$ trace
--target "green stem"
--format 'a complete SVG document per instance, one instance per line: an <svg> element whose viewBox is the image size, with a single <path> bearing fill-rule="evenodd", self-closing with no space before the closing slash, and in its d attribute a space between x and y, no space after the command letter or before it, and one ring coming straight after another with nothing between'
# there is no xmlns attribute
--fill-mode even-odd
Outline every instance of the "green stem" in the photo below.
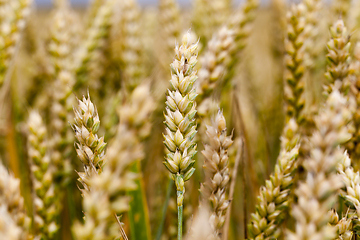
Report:
<svg viewBox="0 0 360 240"><path fill-rule="evenodd" d="M183 202L185 190L184 181L183 175L177 173L175 177L175 182L177 190L177 197L178 215L178 240L182 240L182 231L183 213Z"/></svg>
<svg viewBox="0 0 360 240"><path fill-rule="evenodd" d="M136 190L128 191L127 195L131 197L132 201L130 203L130 208L128 213L130 230L130 234L132 239L150 240L151 238L150 225L148 209L147 201L145 191L143 179L141 175L141 165L140 161L136 161L131 167L132 171L140 175L135 181L137 186ZM143 231L139 231L140 228Z"/></svg>
<svg viewBox="0 0 360 240"><path fill-rule="evenodd" d="M170 176L169 180L166 194L166 198L165 203L162 210L162 215L160 224L157 232L156 239L156 240L160 240L162 234L163 228L165 222L166 214L169 202L169 200L171 195L173 184L172 186L173 181Z"/></svg>
<svg viewBox="0 0 360 240"><path fill-rule="evenodd" d="M178 205L178 240L182 240L182 229L183 213L183 205L181 204L182 205ZM183 192L181 191L177 191L178 197L180 193L180 195L183 195Z"/></svg>

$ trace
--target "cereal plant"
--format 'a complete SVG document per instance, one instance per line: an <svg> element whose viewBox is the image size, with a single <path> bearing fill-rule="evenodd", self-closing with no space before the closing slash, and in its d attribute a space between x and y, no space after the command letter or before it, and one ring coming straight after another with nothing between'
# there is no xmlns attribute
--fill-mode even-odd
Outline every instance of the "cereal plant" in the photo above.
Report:
<svg viewBox="0 0 360 240"><path fill-rule="evenodd" d="M55 0L47 7L35 0L0 0L0 240L194 240L286 239L291 240L352 240L360 237L360 1L338 0L331 1L315 0L272 0L267 3L256 0L194 0L189 2L178 0L159 0L153 4L145 4L140 0L93 0L79 7L69 0Z"/></svg>

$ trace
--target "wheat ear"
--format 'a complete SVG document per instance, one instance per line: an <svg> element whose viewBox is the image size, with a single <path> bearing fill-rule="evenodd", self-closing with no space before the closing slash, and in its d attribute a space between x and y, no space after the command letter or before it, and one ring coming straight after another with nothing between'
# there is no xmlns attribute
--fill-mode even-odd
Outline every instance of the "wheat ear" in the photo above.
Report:
<svg viewBox="0 0 360 240"><path fill-rule="evenodd" d="M345 200L347 204L348 205L354 208L358 211L359 217L360 215L360 177L359 172L355 172L351 165L351 160L346 152L345 152L342 158L337 167L338 174L340 175L344 185L343 191L340 192L340 196L342 196Z"/></svg>
<svg viewBox="0 0 360 240"><path fill-rule="evenodd" d="M327 44L328 54L326 55L328 64L327 69L325 75L329 83L328 84L325 89L329 93L334 88L340 89L346 95L350 86L349 74L350 54L350 49L351 45L350 41L350 37L347 32L347 29L342 19L338 19L330 28L330 32L331 38Z"/></svg>
<svg viewBox="0 0 360 240"><path fill-rule="evenodd" d="M92 0L89 4L86 14L85 25L87 29L92 27L90 26L92 26L97 14L99 10L106 0Z"/></svg>
<svg viewBox="0 0 360 240"><path fill-rule="evenodd" d="M353 230L352 232L353 223L351 218L345 217L339 220L339 217L335 209L332 209L330 212L330 221L329 223L334 226L335 226L337 235L336 240L351 240L353 236Z"/></svg>
<svg viewBox="0 0 360 240"><path fill-rule="evenodd" d="M23 240L30 239L29 230L30 224L30 220L27 216L25 212L24 205L24 200L20 193L20 180L16 178L8 172L6 168L0 163L0 228L0 235L1 239L17 240L19 239Z"/></svg>
<svg viewBox="0 0 360 240"><path fill-rule="evenodd" d="M306 239L316 236L320 239L333 239L336 235L336 228L326 224L330 221L330 216L328 212L335 202L336 193L342 186L341 180L336 173L337 164L342 160L343 150L338 146L347 141L351 136L348 131L347 125L351 119L351 112L346 98L341 95L339 91L335 90L329 96L323 109L321 109L319 115L314 118L315 126L315 130L313 134L309 139L309 143L311 146L310 155L304 160L303 165L306 171L306 179L300 182L295 191L298 200L293 206L291 211L292 215L296 221L295 232L287 232L286 237L291 240Z"/></svg>
<svg viewBox="0 0 360 240"><path fill-rule="evenodd" d="M294 118L293 118L286 124L281 141L281 150L275 166L275 171L266 182L265 186L261 187L256 208L256 212L251 215L252 220L248 227L249 231L249 239L276 239L280 237L281 233L280 226L288 214L291 201L291 190L293 186L293 182L295 177L295 171L298 166L297 162L299 153L299 127Z"/></svg>
<svg viewBox="0 0 360 240"><path fill-rule="evenodd" d="M258 0L247 0L235 14L234 16L229 19L228 23L215 32L211 40L209 41L207 49L204 55L201 59L201 67L199 71L199 80L197 84L197 92L199 96L197 101L198 105L198 111L200 116L208 116L211 109L212 102L211 97L212 93L216 86L220 86L220 80L223 80L222 86L226 85L233 75L234 73L234 67L238 61L238 55L241 50L245 48L247 39L251 28L251 24L254 19L254 12L258 5Z"/></svg>
<svg viewBox="0 0 360 240"><path fill-rule="evenodd" d="M118 236L118 223L114 221L113 216L128 212L130 200L126 193L137 188L135 181L138 175L130 170L134 163L144 158L144 148L142 140L150 134L151 125L148 120L155 107L155 103L150 94L150 86L144 83L135 88L125 103L120 107L120 121L116 135L113 140L109 145L106 155L106 163L101 173L94 168L96 173L87 179L86 184L90 186L90 191L83 191L83 204L85 212L85 223L82 225L78 223L73 229L75 235L81 239L107 239ZM98 238L96 234L103 233ZM95 223L96 228L93 227Z"/></svg>
<svg viewBox="0 0 360 240"><path fill-rule="evenodd" d="M285 93L286 107L287 121L292 118L295 118L298 124L301 124L305 118L304 113L305 100L304 91L305 83L304 74L305 70L304 63L304 53L305 49L304 42L304 29L306 25L306 21L305 17L306 13L306 8L302 3L297 5L293 5L287 16L287 34L285 40L285 47L286 55L284 60L286 67L284 75L285 83Z"/></svg>
<svg viewBox="0 0 360 240"><path fill-rule="evenodd" d="M72 52L74 47L72 42L75 37L75 33L72 26L77 25L73 22L74 16L74 12L70 8L69 4L62 1L57 4L59 5L55 10L52 16L52 19L50 31L51 40L48 46L48 51L51 58L51 64L53 68L53 73L54 79L58 78L59 73L63 70L71 70L72 65Z"/></svg>
<svg viewBox="0 0 360 240"><path fill-rule="evenodd" d="M345 231L346 236L350 236L350 230L359 237L360 235L360 220L359 222L360 214L360 175L359 171L355 171L351 165L352 162L347 153L345 152L342 158L337 167L338 174L342 180L343 186L339 194L345 201L345 204L351 209L348 213L347 219L351 219L352 223L347 232Z"/></svg>
<svg viewBox="0 0 360 240"><path fill-rule="evenodd" d="M168 63L171 59L173 55L174 44L180 35L181 30L180 19L180 9L178 5L176 0L159 0L159 22L161 26L161 32L163 40L162 40L165 44L164 48L165 52L165 58L163 61L166 66L166 70L168 67Z"/></svg>
<svg viewBox="0 0 360 240"><path fill-rule="evenodd" d="M103 49L105 46L107 38L109 34L109 29L111 25L111 17L112 17L115 4L115 0L105 0L102 4L97 10L94 18L89 27L86 31L85 37L79 49L76 53L74 63L74 70L76 73L76 87L78 88L87 81L86 77L89 71L89 62L98 62L100 55L96 50Z"/></svg>
<svg viewBox="0 0 360 240"><path fill-rule="evenodd" d="M171 68L172 77L170 81L171 89L168 90L166 105L165 117L166 133L164 136L164 143L169 152L166 155L164 163L166 167L173 175L177 190L178 220L178 240L182 239L182 224L183 196L185 192L184 182L190 179L195 170L193 166L195 162L193 159L197 151L197 146L194 139L196 132L195 118L196 110L196 106L195 99L197 95L193 86L197 78L196 72L194 68L197 62L197 49L198 43L193 43L189 42L190 36L190 31L183 36L182 45L175 46L175 56Z"/></svg>
<svg viewBox="0 0 360 240"><path fill-rule="evenodd" d="M214 34L212 38L209 42L206 51L201 59L200 58L201 67L198 74L199 78L197 85L197 93L200 95L197 99L198 107L200 116L205 116L209 111L210 97L212 93L216 86L218 86L221 79L223 77L230 62L231 61L230 52L234 46L234 32L230 29L224 25L219 31Z"/></svg>
<svg viewBox="0 0 360 240"><path fill-rule="evenodd" d="M70 160L70 156L72 153L71 145L74 139L68 125L70 121L70 113L75 99L73 98L72 91L75 81L73 70L72 51L74 46L72 41L75 35L73 29L73 13L67 4L58 6L52 17L51 33L51 40L48 46L48 52L50 53L53 72L53 77L54 81L49 90L52 100L50 109L51 123L50 121L51 137L51 162L54 168L54 176L53 180L55 185L56 206L57 206L55 214L59 217L62 207L62 201L65 193L60 189L68 184L73 172L73 167Z"/></svg>
<svg viewBox="0 0 360 240"><path fill-rule="evenodd" d="M228 148L233 144L232 136L227 136L226 121L221 111L219 111L216 116L211 126L207 126L206 134L208 139L209 145L205 145L205 150L201 151L205 159L204 167L207 180L202 187L201 191L205 200L210 202L211 210L210 223L213 231L214 239L220 239L220 233L225 221L226 211L230 203L230 202L226 195L230 179L230 175L228 165L229 158L228 153Z"/></svg>
<svg viewBox="0 0 360 240"><path fill-rule="evenodd" d="M26 24L26 17L29 15L32 2L32 0L12 0L6 1L7 0L0 2L0 9L1 13L0 22L0 47L1 51L0 56L0 88L4 82L6 75L7 71L12 63L15 56L16 50L19 43L22 30Z"/></svg>
<svg viewBox="0 0 360 240"><path fill-rule="evenodd" d="M347 218L352 220L352 224L351 228L352 232L358 236L360 235L360 220L359 222L360 214L360 173L357 171L356 173L351 166L351 160L346 152L345 152L342 159L338 165L337 168L338 173L341 178L344 185L339 194L345 201L345 204L352 210L348 212L349 217Z"/></svg>
<svg viewBox="0 0 360 240"><path fill-rule="evenodd" d="M11 62L11 57L13 54L11 53L15 50L14 49L13 47L7 48L5 48L5 43L11 31L11 18L13 18L13 13L11 7L9 3L11 1L7 0L4 0L0 2L0 35L0 48L5 50L1 51L0 64L0 88L3 84L5 79L5 75L9 66Z"/></svg>
<svg viewBox="0 0 360 240"><path fill-rule="evenodd" d="M28 153L32 175L34 210L34 223L36 236L42 239L53 239L59 228L56 221L57 218L58 208L56 199L54 179L54 166L51 164L48 152L49 147L47 139L47 130L39 113L34 110L30 112L28 123Z"/></svg>
<svg viewBox="0 0 360 240"><path fill-rule="evenodd" d="M233 17L230 18L226 26L234 32L234 41L235 43L230 52L231 61L228 63L227 70L223 78L224 80L223 85L226 85L232 78L235 73L236 66L239 61L239 55L246 46L247 44L248 38L251 32L252 28L252 24L254 20L256 15L256 11L259 5L259 0L246 0L244 4L235 12Z"/></svg>
<svg viewBox="0 0 360 240"><path fill-rule="evenodd" d="M231 3L226 0L196 0L194 3L193 19L192 20L194 27L195 32L200 36L200 40L205 47L208 43L208 42L212 37L219 29L229 18L229 14L231 13Z"/></svg>
<svg viewBox="0 0 360 240"><path fill-rule="evenodd" d="M55 80L52 85L52 100L50 109L51 117L51 150L50 158L54 168L53 176L53 180L55 184L55 204L57 207L54 214L59 216L62 208L62 200L64 195L61 189L68 180L72 173L73 169L70 160L71 148L69 144L74 140L68 127L69 115L74 99L71 95L73 86L75 82L74 76L71 70L71 63L70 54L71 50L70 43L72 35L68 27L71 22L69 16L70 12L65 8L61 8L56 10L53 17L53 27L51 33L54 41L50 42L49 49L53 63L54 74L53 76Z"/></svg>
<svg viewBox="0 0 360 240"><path fill-rule="evenodd" d="M82 101L78 99L78 107L74 108L75 118L75 124L72 125L78 143L76 143L76 151L79 158L83 163L85 172L79 172L79 180L85 189L82 189L83 205L85 216L85 220L84 224L76 223L73 228L74 235L79 239L98 239L103 240L117 237L119 235L117 227L117 222L113 219L114 214L110 199L108 188L102 188L103 182L99 183L105 159L105 150L106 144L103 137L98 138L97 133L100 126L100 122L96 107L91 101L89 95L88 98L84 96Z"/></svg>
<svg viewBox="0 0 360 240"><path fill-rule="evenodd" d="M76 223L73 228L73 232L78 239L99 239L103 240L113 238L118 236L117 219L115 222L113 212L107 189L102 189L100 185L92 184L97 176L101 173L105 158L105 150L106 144L103 137L99 138L97 132L100 126L100 122L95 105L91 101L89 95L88 98L84 96L82 101L78 99L78 108L74 108L75 118L75 124L72 125L78 143L76 143L76 151L79 158L83 163L85 172L79 172L79 180L85 189L82 189L83 202L83 206L85 213L85 220L84 224Z"/></svg>
<svg viewBox="0 0 360 240"><path fill-rule="evenodd" d="M355 45L354 54L354 59L351 64L350 67L351 68L350 72L353 72L354 81L353 82L350 89L355 99L356 103L356 108L353 117L354 126L355 130L352 139L347 144L347 149L349 153L349 154L353 160L360 159L360 42L359 42ZM359 169L359 161L353 161L353 164L355 169Z"/></svg>
<svg viewBox="0 0 360 240"><path fill-rule="evenodd" d="M205 45L211 37L213 33L214 29L211 25L212 21L211 20L213 14L214 16L214 10L216 10L211 7L211 1L209 0L195 0L194 3L193 8L192 19L192 23L194 27L194 30L199 37L200 37L202 45Z"/></svg>
<svg viewBox="0 0 360 240"><path fill-rule="evenodd" d="M71 10L65 7L61 7L55 10L52 20L51 35L52 40L48 46L48 50L52 59L53 75L54 81L52 87L52 101L50 110L52 119L51 124L52 136L51 140L52 148L51 161L53 162L56 169L56 176L55 180L58 185L63 183L68 178L72 171L72 168L69 157L71 153L71 149L68 144L69 143L73 142L73 136L68 127L68 123L70 119L69 113L72 107L74 99L71 94L75 81L74 75L72 69L71 48L71 40L73 35L68 26L71 25Z"/></svg>
<svg viewBox="0 0 360 240"><path fill-rule="evenodd" d="M322 0L304 0L303 3L306 8L306 29L304 30L305 34L305 64L308 68L312 68L314 65L314 61L321 50L323 52L323 45L319 46L316 45L317 40L319 39L318 35L319 33L319 29L320 13L322 6Z"/></svg>
<svg viewBox="0 0 360 240"><path fill-rule="evenodd" d="M192 16L192 22L194 26L195 33L200 37L200 40L203 46L206 46L211 38L228 19L231 12L231 5L229 1L225 0L195 0L194 3L194 8Z"/></svg>
<svg viewBox="0 0 360 240"><path fill-rule="evenodd" d="M185 239L187 240L198 239L214 240L217 238L214 238L213 234L213 230L210 223L209 222L210 215L209 213L211 212L210 208L207 204L200 207L194 218L193 223L189 232Z"/></svg>
<svg viewBox="0 0 360 240"><path fill-rule="evenodd" d="M351 230L359 236L360 222L359 224L360 210L360 172L355 172L351 164L351 160L345 151L342 158L337 167L338 174L342 180L343 186L339 194L345 201L345 203L351 210L348 215L350 216L347 218L352 220L352 225L350 230ZM346 235L349 236L350 234L346 232Z"/></svg>
<svg viewBox="0 0 360 240"><path fill-rule="evenodd" d="M122 7L122 17L120 25L121 29L121 62L123 65L123 75L125 82L125 86L130 92L134 90L134 88L140 84L143 79L145 71L143 57L142 53L143 49L141 39L140 10L136 0L129 0L123 2Z"/></svg>
<svg viewBox="0 0 360 240"><path fill-rule="evenodd" d="M79 172L79 180L84 187L84 191L89 191L91 187L87 185L90 179L95 174L101 173L104 164L105 156L105 148L107 144L104 141L104 137L98 137L97 133L99 129L100 125L100 120L95 105L91 102L89 94L87 99L84 95L82 101L78 99L78 108L74 109L75 117L75 124L72 125L78 143L76 143L76 149L77 155L82 162L83 163L85 172Z"/></svg>
<svg viewBox="0 0 360 240"><path fill-rule="evenodd" d="M101 188L94 187L92 183L92 187L91 191L83 193L83 200L82 204L85 217L84 223L76 222L72 228L74 236L78 239L101 240L114 239L119 237L119 233L117 224L112 211L112 207L110 202L108 193L105 188L103 191Z"/></svg>
<svg viewBox="0 0 360 240"><path fill-rule="evenodd" d="M344 19L346 21L349 14L349 13L351 6L351 0L334 0L333 3L332 7L334 14L334 15L336 18L340 17Z"/></svg>

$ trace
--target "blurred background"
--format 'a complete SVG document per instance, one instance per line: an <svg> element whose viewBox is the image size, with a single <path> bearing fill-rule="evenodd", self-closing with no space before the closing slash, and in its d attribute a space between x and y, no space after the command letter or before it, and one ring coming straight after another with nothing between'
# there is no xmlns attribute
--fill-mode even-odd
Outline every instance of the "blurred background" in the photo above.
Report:
<svg viewBox="0 0 360 240"><path fill-rule="evenodd" d="M284 38L286 30L286 13L290 6L289 2L299 2L299 0L260 0L261 6L255 14L244 18L248 23L240 35L239 48L232 67L232 74L224 88L215 90L214 99L220 102L226 116L229 131L235 128L234 139L244 138L244 151L240 151L239 144L234 144L230 162L233 166L237 152L243 152L243 160L235 180L228 240L246 239L246 225L255 209L259 188L273 171L280 150L280 138L284 123L283 79L284 67ZM30 182L26 142L27 136L24 130L24 123L28 117L28 111L32 108L38 109L45 117L46 124L50 125L54 116L50 116L49 104L54 88L52 52L48 49L53 40L54 14L52 7L53 0L35 0L36 8L41 10L32 12L24 32L24 41L21 42L11 85L11 96L7 100L9 112L0 117L5 119L0 127L0 157L13 173L22 180L21 185L28 209L32 207L31 203ZM168 173L162 163L164 146L162 142L164 101L165 89L170 78L169 65L173 56L173 47L175 40L166 41L167 30L162 23L158 0L136 0L141 6L140 11L130 16L138 29L136 37L140 43L134 51L140 62L145 76L153 81L152 93L157 99L157 108L151 121L153 125L151 138L144 141L146 157L141 164L144 181L145 196L148 207L151 233L153 239L162 225L162 215L167 217L161 239L175 239L176 231L176 209L175 194L171 195L168 209L163 212L164 199L168 198L166 184ZM104 34L84 73L79 70L79 79L85 74L88 80L74 95L80 96L88 91L98 108L101 121L100 136L105 135L105 142L111 142L117 122L116 106L120 104L122 72L130 60L121 58L127 43L125 36L122 15L115 11L114 25L103 27ZM332 4L326 4L320 11L322 17L316 33L316 42L312 50L317 56L306 80L308 87L306 109L310 111L312 106L322 102L322 87L326 65L326 43L329 39L329 27L338 17L334 12ZM206 45L215 31L208 22L200 23L199 16L193 8L195 0L177 0L182 7L176 32L177 38L191 27L201 39L200 60L208 49ZM91 0L69 0L76 11L72 12L74 26L70 27L75 37L69 42L74 49L79 48L86 43L91 13L87 8ZM68 197L69 206L63 211L62 239L71 240L70 224L83 218L80 192L77 188L76 175L72 170L73 175ZM188 224L192 224L192 215L197 209L199 201L199 183L203 181L203 158L198 153L197 170L187 186L185 218ZM353 0L354 7L350 8L346 23L352 34L352 43L360 39L359 32L353 30L360 27L360 0ZM73 144L73 133L67 122L73 122L73 113L70 105L64 131L71 137L68 146L76 169L81 171L82 165L75 155ZM241 9L234 7L226 17L243 14ZM250 0L232 0L235 7ZM204 16L210 20L215 17L213 13ZM199 153L203 147L203 141L199 141ZM117 0L122 4L130 0ZM128 221L125 216L125 226L129 226Z"/></svg>
<svg viewBox="0 0 360 240"><path fill-rule="evenodd" d="M35 0L36 4L41 7L51 7L52 5L52 0ZM72 5L75 6L81 7L86 6L89 2L89 0L71 0ZM152 5L156 5L158 1L156 0L139 0L138 2L143 5L146 6ZM191 0L180 0L177 2L183 6L190 6L191 4ZM261 2L265 4L269 4L271 0L262 0ZM238 3L242 2L245 0L236 0L233 2Z"/></svg>

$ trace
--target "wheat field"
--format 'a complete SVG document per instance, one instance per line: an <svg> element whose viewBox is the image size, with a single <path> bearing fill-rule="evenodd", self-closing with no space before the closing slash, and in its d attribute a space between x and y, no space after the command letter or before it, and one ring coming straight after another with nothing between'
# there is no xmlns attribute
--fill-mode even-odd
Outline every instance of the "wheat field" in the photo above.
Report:
<svg viewBox="0 0 360 240"><path fill-rule="evenodd" d="M74 8L68 0L54 0L52 9L43 9L31 0L0 0L0 240L107 240L111 239L154 240L239 240L243 239L334 240L351 240L360 238L360 0L301 0L297 1L275 0L263 5L257 0L243 0L240 4L227 0L194 0L186 8L174 0L159 0L156 5L143 6L136 0L92 0L85 8Z"/></svg>

